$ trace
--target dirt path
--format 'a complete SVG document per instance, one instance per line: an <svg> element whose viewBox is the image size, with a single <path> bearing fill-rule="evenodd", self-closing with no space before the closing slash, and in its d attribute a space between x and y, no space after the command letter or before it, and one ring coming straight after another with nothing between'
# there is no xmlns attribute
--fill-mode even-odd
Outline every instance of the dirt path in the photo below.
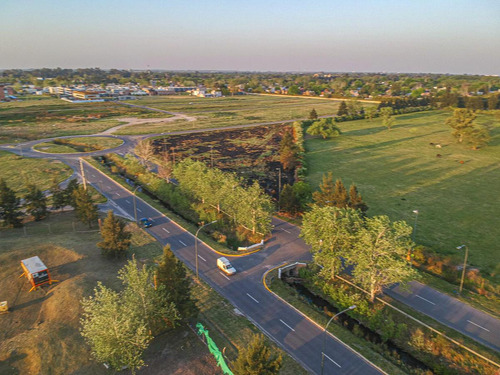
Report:
<svg viewBox="0 0 500 375"><path fill-rule="evenodd" d="M195 121L196 117L189 116L182 114L177 114L173 116L166 118L147 119L133 118L124 118L116 119L119 121L125 122L127 123L110 128L98 134L102 135L109 135L122 128L134 125L138 125L156 123L167 123L179 120L191 121Z"/></svg>

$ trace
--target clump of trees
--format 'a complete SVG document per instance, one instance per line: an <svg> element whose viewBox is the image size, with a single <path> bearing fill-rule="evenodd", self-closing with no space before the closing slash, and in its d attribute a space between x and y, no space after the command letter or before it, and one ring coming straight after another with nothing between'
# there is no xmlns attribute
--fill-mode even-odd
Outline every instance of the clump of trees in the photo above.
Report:
<svg viewBox="0 0 500 375"><path fill-rule="evenodd" d="M272 353L271 348L266 344L264 336L261 334L255 334L248 346L239 351L239 355L234 364L233 373L236 375L278 375L282 366L282 358L281 354L277 355Z"/></svg>
<svg viewBox="0 0 500 375"><path fill-rule="evenodd" d="M487 145L491 138L488 129L484 127L477 127L474 122L477 116L472 110L456 108L454 111L452 116L446 120L446 124L450 126L453 129L452 134L457 140L460 143L464 142L470 144L475 151L477 148Z"/></svg>
<svg viewBox="0 0 500 375"><path fill-rule="evenodd" d="M382 125L386 127L390 130L394 123L394 119L393 115L394 111L392 107L384 107L380 109L380 116L382 120Z"/></svg>
<svg viewBox="0 0 500 375"><path fill-rule="evenodd" d="M412 230L411 226L402 221L393 222L386 216L376 216L372 218L364 218L359 211L349 208L340 208L328 206L313 206L312 210L304 215L301 236L311 246L314 262L323 267L321 273L324 277L332 278L347 266L353 266L352 277L354 282L369 290L371 302L384 286L398 282L402 283L417 278L418 274L404 258L413 245L410 237Z"/></svg>
<svg viewBox="0 0 500 375"><path fill-rule="evenodd" d="M340 208L351 208L359 210L364 215L368 209L367 204L363 201L362 197L354 183L350 186L349 193L346 189L341 179L336 180L335 185L333 182L333 176L332 172L323 175L322 181L319 186L320 191L315 191L312 195L314 203L319 206L334 206Z"/></svg>
<svg viewBox="0 0 500 375"><path fill-rule="evenodd" d="M315 121L307 128L306 132L311 135L315 136L320 135L323 139L336 137L341 135L341 131L339 127L335 125L335 122L333 118L322 118L322 119Z"/></svg>
<svg viewBox="0 0 500 375"><path fill-rule="evenodd" d="M131 233L125 229L126 223L115 216L111 210L109 210L107 215L102 224L100 233L103 240L96 245L101 248L102 254L109 257L122 257L126 255L126 251L129 249L131 241Z"/></svg>
<svg viewBox="0 0 500 375"><path fill-rule="evenodd" d="M17 197L15 192L7 185L6 181L2 178L0 181L0 217L3 221L3 225L9 227L22 227L22 218L21 220L22 213L20 210L20 199Z"/></svg>
<svg viewBox="0 0 500 375"><path fill-rule="evenodd" d="M100 362L107 363L116 370L120 370L124 367L129 368L133 373L144 365L143 352L149 345L153 337L168 329L177 326L180 320L195 313L194 303L190 298L190 284L185 272L180 271L182 267L167 248L156 272L157 277L155 282L155 270L144 265L140 268L135 259L129 261L119 272L118 277L122 281L123 289L119 292L109 289L99 282L94 290L94 294L82 300L83 313L81 320L81 333L90 347L93 357Z"/></svg>

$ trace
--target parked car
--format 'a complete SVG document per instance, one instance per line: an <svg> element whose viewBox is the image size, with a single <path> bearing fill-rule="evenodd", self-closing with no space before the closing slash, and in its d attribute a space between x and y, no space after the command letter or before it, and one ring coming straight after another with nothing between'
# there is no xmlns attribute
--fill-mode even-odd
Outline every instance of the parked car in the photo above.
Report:
<svg viewBox="0 0 500 375"><path fill-rule="evenodd" d="M153 224L151 220L147 218L141 218L140 221L141 225L145 228L150 228Z"/></svg>
<svg viewBox="0 0 500 375"><path fill-rule="evenodd" d="M222 270L222 271L228 275L232 275L236 273L236 270L231 264L228 260L228 259L224 257L221 257L217 259L217 267Z"/></svg>

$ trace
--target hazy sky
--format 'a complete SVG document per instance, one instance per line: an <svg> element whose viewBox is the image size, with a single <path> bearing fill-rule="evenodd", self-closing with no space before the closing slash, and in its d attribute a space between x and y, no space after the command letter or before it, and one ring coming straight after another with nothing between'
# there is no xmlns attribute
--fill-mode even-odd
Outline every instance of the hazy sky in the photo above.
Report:
<svg viewBox="0 0 500 375"><path fill-rule="evenodd" d="M306 0L111 0L0 0L0 68L62 67L67 68L85 67L147 69L253 70L264 71L373 71L500 74L500 0L342 0L318 1Z"/></svg>

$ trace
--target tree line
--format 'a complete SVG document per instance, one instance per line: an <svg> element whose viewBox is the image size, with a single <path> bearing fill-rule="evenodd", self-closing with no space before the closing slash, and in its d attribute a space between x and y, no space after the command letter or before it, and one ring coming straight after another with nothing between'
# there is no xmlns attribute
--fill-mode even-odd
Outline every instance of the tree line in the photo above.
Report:
<svg viewBox="0 0 500 375"><path fill-rule="evenodd" d="M76 179L71 179L68 183L66 188L62 189L58 181L54 180L52 185L47 194L34 184L30 182L27 186L28 191L22 198L18 196L14 190L10 188L4 179L0 179L0 218L4 227L23 227L23 218L27 215L32 216L35 221L40 221L49 215L48 201L50 196L52 202L51 206L54 211L69 206L74 208L78 219L90 227L96 221L98 214L97 207L93 201L90 192L80 185Z"/></svg>

